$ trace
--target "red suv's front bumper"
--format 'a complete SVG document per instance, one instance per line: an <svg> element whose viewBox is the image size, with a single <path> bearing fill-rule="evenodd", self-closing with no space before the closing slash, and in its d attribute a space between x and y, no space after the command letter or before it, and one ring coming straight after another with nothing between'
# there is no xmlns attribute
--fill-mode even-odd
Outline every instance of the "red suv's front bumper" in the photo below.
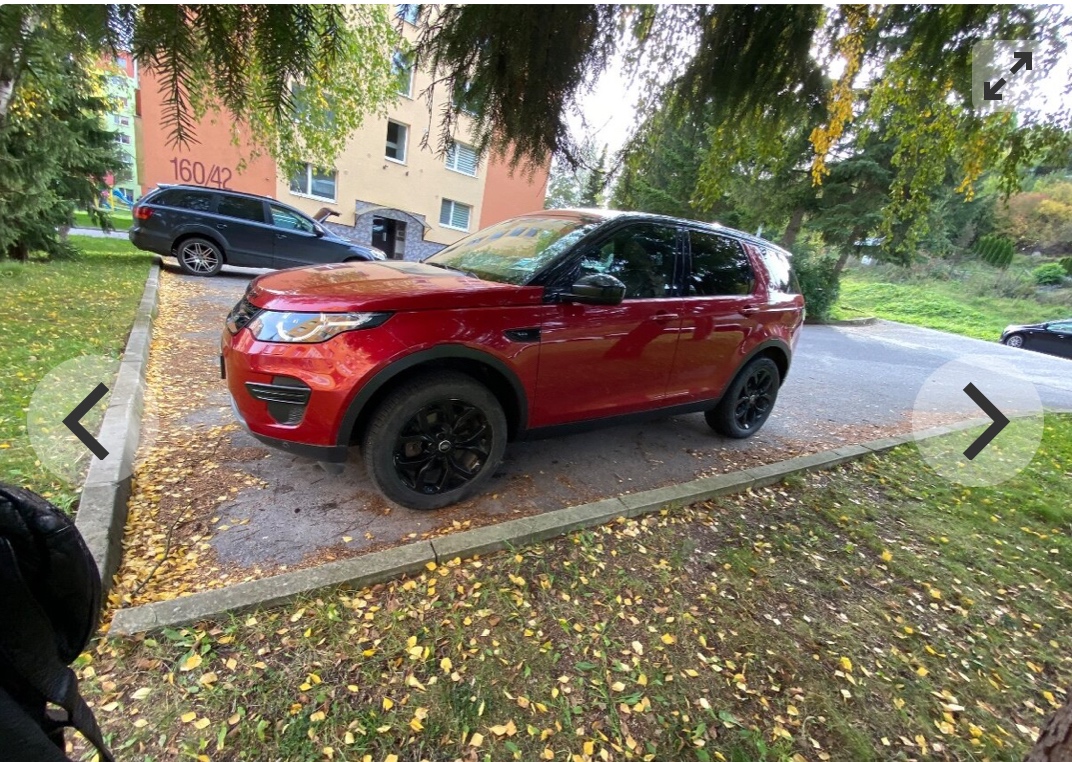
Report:
<svg viewBox="0 0 1072 762"><path fill-rule="evenodd" d="M309 344L284 344L257 341L249 330L243 329L232 335L226 328L221 336L221 351L226 381L236 417L254 437L268 445L296 454L328 462L343 462L347 459L350 432L342 427L351 403L360 387L379 370L370 358L392 356L402 350L397 344L390 332L376 329L341 334L323 343ZM378 345L375 351L370 351L369 343Z"/></svg>

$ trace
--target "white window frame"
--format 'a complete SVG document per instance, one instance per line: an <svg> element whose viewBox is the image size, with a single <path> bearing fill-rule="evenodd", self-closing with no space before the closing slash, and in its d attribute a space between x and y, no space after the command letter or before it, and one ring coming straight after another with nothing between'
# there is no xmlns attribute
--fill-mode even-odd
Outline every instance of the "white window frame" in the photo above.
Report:
<svg viewBox="0 0 1072 762"><path fill-rule="evenodd" d="M335 202L338 194L338 173L336 169L331 170L331 174L334 175L334 195L331 197L317 195L312 192L312 176L315 169L311 163L305 163L304 168L306 192L296 191L291 187L290 182L293 178L288 178L288 189L291 195L298 197L326 201Z"/></svg>
<svg viewBox="0 0 1072 762"><path fill-rule="evenodd" d="M396 50L392 55L392 70L396 72L396 76L401 69L395 67L396 60L403 60L408 64L405 70L409 73L408 82L408 87L404 90L397 91L404 97L412 100L415 77L415 68L412 61L408 58L407 54L400 50Z"/></svg>
<svg viewBox="0 0 1072 762"><path fill-rule="evenodd" d="M441 227L464 232L468 232L472 222L472 218L473 206L456 201L452 199L441 198L441 208L439 222ZM443 209L445 204L450 204L450 213L447 218L453 221L455 210L459 207L465 207L468 211L466 219L467 223L465 227L456 226L456 225L443 222Z"/></svg>
<svg viewBox="0 0 1072 762"><path fill-rule="evenodd" d="M386 152L389 142L385 135L385 160L405 165L408 154L408 147L409 125L397 121L389 118L387 125L394 124L401 128L404 132L401 138L400 142L402 158L400 159L389 156Z"/></svg>
<svg viewBox="0 0 1072 762"><path fill-rule="evenodd" d="M480 159L479 155L474 147L457 141L455 141L448 150L445 159L447 169L469 177L477 177L479 169ZM474 158L473 165L473 172L469 173L460 168L458 163L459 147L466 149L472 152Z"/></svg>

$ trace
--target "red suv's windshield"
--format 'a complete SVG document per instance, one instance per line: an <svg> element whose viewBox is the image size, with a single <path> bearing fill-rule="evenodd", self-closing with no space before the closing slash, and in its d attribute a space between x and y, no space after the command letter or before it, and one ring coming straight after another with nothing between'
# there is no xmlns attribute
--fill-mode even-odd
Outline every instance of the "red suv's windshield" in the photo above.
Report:
<svg viewBox="0 0 1072 762"><path fill-rule="evenodd" d="M424 261L428 264L466 272L486 280L520 285L526 283L545 266L599 224L598 220L555 217L528 217L506 221L485 229L450 246Z"/></svg>

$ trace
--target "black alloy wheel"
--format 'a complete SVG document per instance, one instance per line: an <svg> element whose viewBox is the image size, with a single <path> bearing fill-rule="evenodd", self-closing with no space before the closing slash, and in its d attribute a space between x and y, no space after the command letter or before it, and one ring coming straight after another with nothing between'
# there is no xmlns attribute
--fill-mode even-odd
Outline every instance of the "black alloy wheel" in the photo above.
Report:
<svg viewBox="0 0 1072 762"><path fill-rule="evenodd" d="M478 476L490 457L492 440L491 427L485 414L478 408L462 400L449 399L427 404L415 413L401 429L395 443L394 462L398 478L409 488L423 495L439 495L462 487Z"/></svg>
<svg viewBox="0 0 1072 762"><path fill-rule="evenodd" d="M739 372L716 407L704 413L707 422L717 433L734 438L747 438L756 433L764 424L773 410L777 398L781 376L777 365L770 357L760 357L753 360Z"/></svg>
<svg viewBox="0 0 1072 762"><path fill-rule="evenodd" d="M403 382L377 406L365 430L362 447L366 468L373 483L387 498L403 506L420 510L438 509L477 493L492 476L503 456L507 437L507 421L500 402L490 390L471 376L456 371L438 371Z"/></svg>

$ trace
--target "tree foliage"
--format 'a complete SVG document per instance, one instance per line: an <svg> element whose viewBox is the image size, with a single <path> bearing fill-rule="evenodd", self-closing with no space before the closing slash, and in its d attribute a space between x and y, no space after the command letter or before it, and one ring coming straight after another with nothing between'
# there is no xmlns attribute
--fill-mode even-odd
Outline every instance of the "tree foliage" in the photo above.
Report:
<svg viewBox="0 0 1072 762"><path fill-rule="evenodd" d="M382 112L396 93L390 60L397 37L386 6L213 4L163 5L112 5L5 6L0 14L0 121L6 117L9 95L17 91L24 74L41 60L38 41L47 37L75 55L95 55L127 49L156 74L165 97L165 121L173 143L196 142L196 122L210 109L224 109L234 121L251 124L255 143L285 165L304 160L329 165L366 114Z"/></svg>
<svg viewBox="0 0 1072 762"><path fill-rule="evenodd" d="M6 117L0 124L0 220L0 256L26 260L31 251L42 251L51 256L66 254L67 248L57 235L57 228L70 225L75 206L94 209L98 188L107 174L120 171L124 164L114 134L104 128L100 115L107 110L103 79L90 73L82 59L69 53L62 36L38 28L26 27L35 59L18 69L18 84L8 101ZM4 22L11 20L8 7L0 10Z"/></svg>
<svg viewBox="0 0 1072 762"><path fill-rule="evenodd" d="M1013 242L1004 236L994 234L990 234L980 238L976 243L975 252L981 260L993 266L1004 269L1011 264L1015 251Z"/></svg>
<svg viewBox="0 0 1072 762"><path fill-rule="evenodd" d="M89 73L96 61L122 50L131 52L156 75L165 96L165 121L173 143L196 142L196 122L211 110L225 110L227 122L250 125L255 153L266 152L286 168L308 161L329 166L367 114L383 112L398 91L389 60L399 38L385 6L289 5L2 5L0 11L0 159L0 198L6 222L0 236L0 250L22 255L34 248L56 253L63 249L54 229L68 223L72 205L89 206L103 175L123 169L110 134L99 123L107 109Z"/></svg>
<svg viewBox="0 0 1072 762"><path fill-rule="evenodd" d="M581 143L577 154L578 163L572 164L566 157L560 156L553 157L551 164L544 207L548 209L559 208L592 208L604 206L608 179L607 164L607 146L603 146L601 153L597 154L596 144L592 138L586 138Z"/></svg>
<svg viewBox="0 0 1072 762"><path fill-rule="evenodd" d="M880 230L888 247L907 257L929 234L927 209L951 173L961 196L970 199L985 171L995 172L1002 192L1014 190L1024 169L1069 149L1072 112L1067 106L1048 114L982 114L971 100L971 49L982 39L1041 39L1062 51L1072 22L1051 6L999 5L920 5L762 6L570 6L568 10L520 9L515 6L453 6L421 41L421 55L448 81L466 80L488 108L476 127L482 144L512 145L515 158L539 158L554 153L574 156L564 112L588 83L584 70L600 71L612 51L624 51L641 77L642 100L650 106L646 118L666 106L695 115L704 114L712 138L695 199L714 207L725 191L727 176L739 173L743 159L759 174L799 168L799 153L792 149L803 132L815 181L823 182L853 136L872 134L892 147L892 174L881 211ZM837 60L842 72L833 82L824 79L823 68Z"/></svg>

